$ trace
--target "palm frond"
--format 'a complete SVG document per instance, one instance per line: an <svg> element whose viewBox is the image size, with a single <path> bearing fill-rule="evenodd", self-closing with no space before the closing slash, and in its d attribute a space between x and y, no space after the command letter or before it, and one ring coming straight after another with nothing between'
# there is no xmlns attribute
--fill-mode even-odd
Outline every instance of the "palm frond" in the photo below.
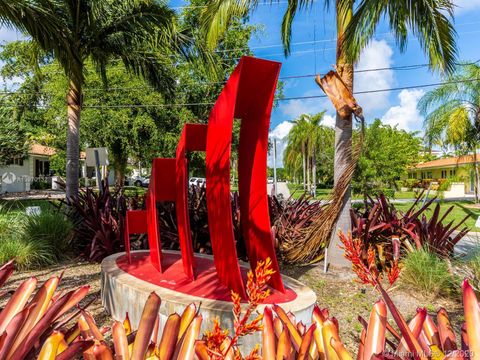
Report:
<svg viewBox="0 0 480 360"><path fill-rule="evenodd" d="M451 73L455 67L457 51L455 38L456 34L452 21L454 3L450 0L418 0L413 2L409 0L392 1L386 0L362 0L357 7L345 34L344 47L347 58L351 61L356 61L359 57L361 52L368 44L374 34L380 19L384 17L388 19L390 28L401 51L406 48L409 30L418 40L423 50L428 54L431 68ZM341 5L350 0L340 0Z"/></svg>

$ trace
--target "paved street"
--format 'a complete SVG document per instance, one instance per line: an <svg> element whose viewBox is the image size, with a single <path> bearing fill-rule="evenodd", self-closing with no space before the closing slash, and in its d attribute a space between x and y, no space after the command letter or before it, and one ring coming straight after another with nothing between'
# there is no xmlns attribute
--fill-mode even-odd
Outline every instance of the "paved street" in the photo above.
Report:
<svg viewBox="0 0 480 360"><path fill-rule="evenodd" d="M284 195L282 196L286 199L290 197L290 192L289 190L286 182L277 182L277 195ZM270 196L272 194L273 188L273 184L267 184L267 192Z"/></svg>

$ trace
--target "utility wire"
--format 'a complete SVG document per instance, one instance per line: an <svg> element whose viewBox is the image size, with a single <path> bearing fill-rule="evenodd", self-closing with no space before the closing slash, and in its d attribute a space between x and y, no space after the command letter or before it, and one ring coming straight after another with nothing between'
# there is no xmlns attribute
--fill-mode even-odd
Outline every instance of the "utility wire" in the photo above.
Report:
<svg viewBox="0 0 480 360"><path fill-rule="evenodd" d="M108 105L87 105L83 106L84 109L88 108L97 109L132 108L145 108L168 107L191 106L210 106L215 104L211 102L204 102L202 103L181 103L159 104L130 104ZM451 84L475 82L480 81L480 78L472 78L474 79L457 80L442 82L423 84L400 87L359 91L353 93L356 95L363 94L376 93L414 89L444 85ZM277 101L283 101L302 100L309 99L326 98L326 95L322 94L322 95L303 96L293 97L289 97L277 99ZM0 106L0 108L17 108L13 106ZM38 106L38 108L48 108L46 107Z"/></svg>
<svg viewBox="0 0 480 360"><path fill-rule="evenodd" d="M423 63L421 64L416 64L396 66L389 67L373 68L355 70L354 72L355 74L377 71L385 71L389 70L402 71L415 70L427 67L430 65L427 63ZM140 90L153 89L151 86L147 85L145 86L123 87L93 88L84 90L84 93L88 93L92 91L107 91ZM288 80L304 78L311 78L316 76L318 74L304 74L302 75L295 75L279 77L279 80ZM30 95L34 94L38 95L47 94L44 92L24 93L20 93L13 91L6 91L4 92L0 91L0 95ZM459 62L454 65L461 66L465 66L478 64L480 62L480 58L473 62ZM219 85L224 84L228 81L221 81L219 82L207 82L197 83L197 85ZM322 72L326 73L327 71Z"/></svg>

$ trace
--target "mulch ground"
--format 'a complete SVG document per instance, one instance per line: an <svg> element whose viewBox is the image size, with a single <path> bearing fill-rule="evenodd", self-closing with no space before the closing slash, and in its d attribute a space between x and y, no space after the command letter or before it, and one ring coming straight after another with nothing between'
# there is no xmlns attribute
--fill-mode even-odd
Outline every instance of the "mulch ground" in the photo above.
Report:
<svg viewBox="0 0 480 360"><path fill-rule="evenodd" d="M368 320L372 304L381 297L379 293L367 286L357 283L352 271L331 269L326 275L321 267L296 267L283 265L282 269L283 273L296 279L311 287L317 295L319 306L329 308L331 316L335 316L339 322L341 338L350 351L356 352L361 327L357 319L358 314ZM93 301L89 307L89 311L93 314L99 326L111 326L111 319L102 306L100 296L100 265L76 260L33 271L16 271L2 290L14 290L20 282L32 276L36 276L40 283L52 276L63 273L63 277L60 287L61 291L68 291L86 284L90 285L90 292L84 303ZM401 287L397 287L391 291L391 297L405 318L410 319L418 307L426 307L430 314L434 315L437 309L444 306L449 313L453 323L458 327L462 321L463 314L460 296L452 298L433 298L413 293ZM5 299L0 305L4 305Z"/></svg>

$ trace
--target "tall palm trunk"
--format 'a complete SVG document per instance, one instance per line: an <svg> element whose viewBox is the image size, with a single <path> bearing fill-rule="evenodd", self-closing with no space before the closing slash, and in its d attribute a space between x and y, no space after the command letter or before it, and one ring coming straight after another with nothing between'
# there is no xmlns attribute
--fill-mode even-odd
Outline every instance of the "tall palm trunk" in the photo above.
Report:
<svg viewBox="0 0 480 360"><path fill-rule="evenodd" d="M305 144L302 144L302 157L303 175L303 189L305 192L306 188L306 159L305 148Z"/></svg>
<svg viewBox="0 0 480 360"><path fill-rule="evenodd" d="M352 116L342 117L337 113L335 125L335 145L334 168L334 182L336 185L351 160L352 146ZM344 10L340 8L339 1L336 1L337 21L337 46L336 63L338 73L349 90L353 92L353 79L354 75L353 68L353 64L347 61L343 49L343 40L345 31L351 19L353 11L353 0L351 7ZM331 263L336 266L344 267L349 265L348 261L343 257L343 252L339 247L338 229L346 233L350 230L351 188L346 191L343 201L343 205L336 227L332 233L332 238L329 245L328 258Z"/></svg>
<svg viewBox="0 0 480 360"><path fill-rule="evenodd" d="M310 160L311 160L310 154L308 150L308 146L306 146L306 166L307 186L307 190L309 194L311 190L310 175L311 164Z"/></svg>
<svg viewBox="0 0 480 360"><path fill-rule="evenodd" d="M316 150L314 146L312 153L312 184L313 182L312 191L313 196L316 196L316 186L317 182L316 171L316 154L315 152Z"/></svg>
<svg viewBox="0 0 480 360"><path fill-rule="evenodd" d="M67 96L67 112L68 116L67 139L67 147L66 156L67 160L66 169L66 194L67 200L76 198L78 194L79 180L79 161L80 155L79 140L80 136L79 132L80 128L80 119L82 103L82 85L81 81L70 79L69 88Z"/></svg>
<svg viewBox="0 0 480 360"><path fill-rule="evenodd" d="M478 165L477 152L477 146L475 146L474 149L474 158L475 178L474 190L475 196L475 202L478 203L479 201L479 191L480 177Z"/></svg>

